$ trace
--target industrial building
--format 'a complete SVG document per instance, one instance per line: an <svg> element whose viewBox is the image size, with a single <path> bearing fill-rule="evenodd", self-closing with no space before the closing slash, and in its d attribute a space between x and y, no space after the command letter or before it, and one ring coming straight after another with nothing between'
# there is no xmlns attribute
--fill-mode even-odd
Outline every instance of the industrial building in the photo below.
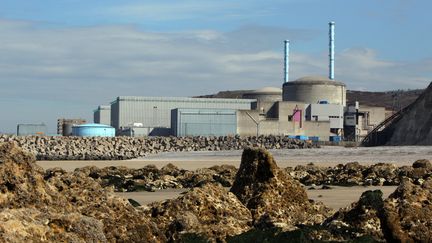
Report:
<svg viewBox="0 0 432 243"><path fill-rule="evenodd" d="M86 122L86 120L82 119L69 119L61 118L57 120L57 134L64 136L71 136L72 134L72 127L75 125L85 124Z"/></svg>
<svg viewBox="0 0 432 243"><path fill-rule="evenodd" d="M111 107L108 105L100 105L95 111L94 109L93 118L94 123L101 124L110 125L111 123Z"/></svg>
<svg viewBox="0 0 432 243"><path fill-rule="evenodd" d="M43 123L39 124L18 124L17 127L17 136L28 136L37 135L42 136L47 134L47 126Z"/></svg>
<svg viewBox="0 0 432 243"><path fill-rule="evenodd" d="M123 96L118 97L108 106L99 106L94 112L94 123L112 125L116 130L117 135L128 136L194 136L249 135L286 135L325 141L332 140L337 141L344 136L344 128L350 135L361 136L385 118L383 108L363 107L352 113L352 108L347 108L346 86L343 82L335 80L334 69L334 22L329 22L329 72L328 77L314 76L307 76L293 80L289 80L289 40L284 41L284 81L282 88L272 87L267 87L244 93L242 99L188 98ZM352 127L353 115L355 121L354 132Z"/></svg>
<svg viewBox="0 0 432 243"><path fill-rule="evenodd" d="M357 102L353 103L355 104L348 105L346 111L345 115L344 130L344 136L346 140L353 141L360 141L367 136L368 133L370 132L383 121L392 115L392 114L383 107L362 106Z"/></svg>
<svg viewBox="0 0 432 243"><path fill-rule="evenodd" d="M257 99L257 105L253 106L254 110L243 110L238 112L238 133L241 135L260 135L277 134L306 137L312 137L326 141L333 137L340 137L343 135L344 121L344 108L346 104L346 85L339 81L334 81L334 22L329 22L329 45L330 49L329 60L329 77L313 76L303 77L293 81L289 81L289 40L284 41L285 47L284 64L284 82L281 90L277 88L267 88L246 94L245 97Z"/></svg>
<svg viewBox="0 0 432 243"><path fill-rule="evenodd" d="M173 109L183 108L196 109L222 109L245 110L250 110L252 105L256 100L246 99L223 99L201 98L171 97L149 97L127 96L121 96L111 103L111 125L116 129L118 134L122 134L121 130L130 130L129 128L134 126L134 124L140 124L140 127L149 128L149 133L146 135L163 136L172 135L171 124L171 113Z"/></svg>

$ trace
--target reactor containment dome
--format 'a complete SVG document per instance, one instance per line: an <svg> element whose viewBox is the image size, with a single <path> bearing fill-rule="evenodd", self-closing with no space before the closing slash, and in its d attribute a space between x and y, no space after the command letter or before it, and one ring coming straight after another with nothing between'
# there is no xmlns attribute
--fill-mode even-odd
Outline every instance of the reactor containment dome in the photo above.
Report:
<svg viewBox="0 0 432 243"><path fill-rule="evenodd" d="M282 95L283 101L293 101L302 102L308 104L326 103L331 104L336 104L346 106L346 85L341 82L332 80L328 78L319 76L307 76L298 79L294 81L285 82L283 85L283 90Z"/></svg>

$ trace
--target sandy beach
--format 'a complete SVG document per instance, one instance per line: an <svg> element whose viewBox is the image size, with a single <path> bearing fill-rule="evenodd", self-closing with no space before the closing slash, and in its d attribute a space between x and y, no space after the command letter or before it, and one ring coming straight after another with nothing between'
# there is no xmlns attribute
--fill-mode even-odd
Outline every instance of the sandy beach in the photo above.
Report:
<svg viewBox="0 0 432 243"><path fill-rule="evenodd" d="M313 200L322 202L326 205L336 210L343 207L349 206L353 202L357 201L363 192L369 190L375 190L380 189L383 193L383 197L385 198L393 192L396 188L396 186L371 186L365 187L361 186L347 187L335 186L331 186L331 189L319 189L320 187L314 190L307 190L308 197ZM152 192L131 192L115 193L118 195L127 199L131 198L136 201L143 205L168 199L176 198L189 189L169 189Z"/></svg>
<svg viewBox="0 0 432 243"><path fill-rule="evenodd" d="M290 150L286 149L276 150L270 150L276 160L280 168L293 167L297 165L304 165L311 162L320 166L334 166L338 164L356 161L364 165L379 163L394 163L399 166L406 165L412 165L413 162L419 159L432 159L432 146L416 146L368 147L348 148L333 146L327 146L319 149L300 149ZM242 151L239 150L235 151L219 151L179 152L171 152L152 155L142 158L130 160L70 161L38 161L38 164L45 169L56 167L60 167L68 171L72 171L76 168L80 167L89 166L105 167L110 166L125 166L131 168L141 168L147 165L153 164L160 168L169 163L176 165L177 167L189 170L194 170L200 168L207 168L216 165L228 164L238 167L240 163Z"/></svg>

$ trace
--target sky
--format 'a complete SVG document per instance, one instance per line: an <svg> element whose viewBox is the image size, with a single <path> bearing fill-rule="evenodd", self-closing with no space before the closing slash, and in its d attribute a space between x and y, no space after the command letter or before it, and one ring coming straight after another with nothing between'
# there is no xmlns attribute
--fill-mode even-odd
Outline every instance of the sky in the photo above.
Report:
<svg viewBox="0 0 432 243"><path fill-rule="evenodd" d="M432 1L426 0L265 0L142 0L138 1L128 0L0 0L0 132L15 133L17 123L46 123L51 133L55 133L57 118L82 118L92 121L93 111L99 105L107 105L118 96L134 95L139 96L191 96L215 93L225 90L255 89L267 86L281 87L283 80L283 40L290 39L290 79L294 80L302 76L315 75L328 76L328 21L335 21L335 79L344 82L349 90L385 91L389 90L425 88L432 80L432 20L430 16Z"/></svg>

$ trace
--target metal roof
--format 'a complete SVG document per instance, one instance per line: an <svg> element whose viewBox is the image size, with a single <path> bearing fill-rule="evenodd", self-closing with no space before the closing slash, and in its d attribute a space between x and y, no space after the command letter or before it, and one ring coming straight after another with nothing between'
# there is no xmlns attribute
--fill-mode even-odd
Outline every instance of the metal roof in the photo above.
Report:
<svg viewBox="0 0 432 243"><path fill-rule="evenodd" d="M111 103L115 103L117 101L147 101L168 102L196 102L217 103L238 103L245 104L257 101L254 99L233 99L211 98L201 98L179 97L154 97L132 96L119 96L116 100Z"/></svg>

